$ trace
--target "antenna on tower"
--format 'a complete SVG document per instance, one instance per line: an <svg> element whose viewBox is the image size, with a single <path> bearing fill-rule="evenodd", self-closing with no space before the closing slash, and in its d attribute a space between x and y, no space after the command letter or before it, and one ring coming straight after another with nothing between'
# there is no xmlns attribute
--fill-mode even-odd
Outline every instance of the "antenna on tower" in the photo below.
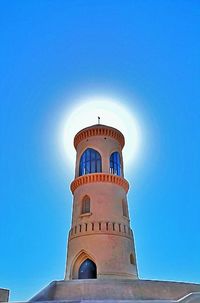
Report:
<svg viewBox="0 0 200 303"><path fill-rule="evenodd" d="M100 124L100 117L98 115L98 124Z"/></svg>

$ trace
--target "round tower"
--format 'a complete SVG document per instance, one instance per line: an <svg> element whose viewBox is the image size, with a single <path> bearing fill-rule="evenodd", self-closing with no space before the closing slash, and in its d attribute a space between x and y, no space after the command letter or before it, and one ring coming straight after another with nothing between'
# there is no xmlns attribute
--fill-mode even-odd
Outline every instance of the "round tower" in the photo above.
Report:
<svg viewBox="0 0 200 303"><path fill-rule="evenodd" d="M122 149L125 143L123 134L115 128L99 124L85 128L77 133L74 139L74 145L77 152L76 159L75 178L71 185L71 189L73 196L73 205L72 222L68 240L67 266L65 279L106 279L110 278L115 279L137 279L137 271L133 235L130 225L127 198L127 194L129 187L129 183L124 179Z"/></svg>

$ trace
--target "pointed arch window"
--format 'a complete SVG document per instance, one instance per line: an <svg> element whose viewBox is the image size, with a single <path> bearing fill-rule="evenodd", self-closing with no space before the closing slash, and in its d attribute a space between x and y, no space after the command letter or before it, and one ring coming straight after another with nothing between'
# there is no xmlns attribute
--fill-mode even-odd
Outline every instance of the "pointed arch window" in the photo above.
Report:
<svg viewBox="0 0 200 303"><path fill-rule="evenodd" d="M127 201L123 199L122 202L122 206L123 216L127 217L128 219L128 208Z"/></svg>
<svg viewBox="0 0 200 303"><path fill-rule="evenodd" d="M86 195L83 199L82 202L82 214L90 213L90 200L89 196Z"/></svg>
<svg viewBox="0 0 200 303"><path fill-rule="evenodd" d="M134 257L132 253L130 255L130 264L134 265L135 263Z"/></svg>
<svg viewBox="0 0 200 303"><path fill-rule="evenodd" d="M115 152L111 154L110 159L110 173L116 175L120 176L121 174L121 165L120 154L117 152Z"/></svg>
<svg viewBox="0 0 200 303"><path fill-rule="evenodd" d="M91 148L89 148L85 150L80 159L79 170L79 176L92 173L102 172L102 164L101 157L100 153L95 150Z"/></svg>

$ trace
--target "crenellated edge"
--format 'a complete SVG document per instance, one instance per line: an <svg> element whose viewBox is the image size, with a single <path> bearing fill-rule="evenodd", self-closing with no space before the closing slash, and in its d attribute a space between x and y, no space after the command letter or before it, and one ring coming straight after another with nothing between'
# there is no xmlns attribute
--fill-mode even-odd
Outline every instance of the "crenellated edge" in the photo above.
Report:
<svg viewBox="0 0 200 303"><path fill-rule="evenodd" d="M121 186L125 191L127 193L129 189L129 185L128 181L123 178L119 176L110 174L102 173L96 173L92 174L88 174L77 178L72 182L70 187L72 192L73 193L79 186L90 183L96 183L100 182L111 183Z"/></svg>
<svg viewBox="0 0 200 303"><path fill-rule="evenodd" d="M124 222L118 222L101 221L97 222L83 222L74 226L72 226L69 232L69 240L70 240L77 237L90 235L95 234L101 234L118 235L126 237L132 239L133 237L133 233L129 225L122 223Z"/></svg>

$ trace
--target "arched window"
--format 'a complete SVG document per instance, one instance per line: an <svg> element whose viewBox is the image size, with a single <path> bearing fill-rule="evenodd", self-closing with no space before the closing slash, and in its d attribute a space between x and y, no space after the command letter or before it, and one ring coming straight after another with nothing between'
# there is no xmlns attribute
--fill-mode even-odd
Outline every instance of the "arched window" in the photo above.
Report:
<svg viewBox="0 0 200 303"><path fill-rule="evenodd" d="M86 259L81 265L79 269L78 275L78 279L96 279L97 277L97 273L96 264L92 261L90 259Z"/></svg>
<svg viewBox="0 0 200 303"><path fill-rule="evenodd" d="M80 159L79 172L79 176L92 173L102 172L102 168L101 157L100 153L95 150L91 148L89 148L85 150Z"/></svg>
<svg viewBox="0 0 200 303"><path fill-rule="evenodd" d="M122 206L123 216L128 217L128 208L127 201L123 199L122 202Z"/></svg>
<svg viewBox="0 0 200 303"><path fill-rule="evenodd" d="M130 257L130 264L134 265L135 263L133 254L131 252Z"/></svg>
<svg viewBox="0 0 200 303"><path fill-rule="evenodd" d="M111 154L110 159L110 173L115 175L119 175L120 177L121 173L121 167L120 154L117 152L115 152Z"/></svg>
<svg viewBox="0 0 200 303"><path fill-rule="evenodd" d="M82 214L89 213L90 213L90 200L89 196L85 196L82 201Z"/></svg>

